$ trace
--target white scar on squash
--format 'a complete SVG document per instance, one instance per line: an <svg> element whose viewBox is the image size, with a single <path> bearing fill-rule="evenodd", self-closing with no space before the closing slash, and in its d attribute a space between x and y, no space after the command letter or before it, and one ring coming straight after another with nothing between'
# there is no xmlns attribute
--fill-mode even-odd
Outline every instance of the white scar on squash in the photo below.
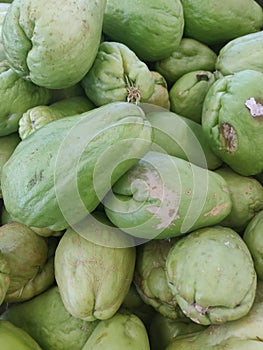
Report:
<svg viewBox="0 0 263 350"><path fill-rule="evenodd" d="M156 170L143 167L143 171L136 171L131 175L134 181L138 175L147 183L148 187L148 191L149 201L156 199L160 201L160 206L154 205L148 207L147 210L151 213L158 219L159 219L159 223L156 227L156 229L160 229L167 228L174 220L179 219L178 211L180 196L175 192L165 186L160 173Z"/></svg>
<svg viewBox="0 0 263 350"><path fill-rule="evenodd" d="M246 107L250 110L250 114L254 117L261 116L263 116L263 105L259 103L257 103L254 97L252 97L245 102Z"/></svg>

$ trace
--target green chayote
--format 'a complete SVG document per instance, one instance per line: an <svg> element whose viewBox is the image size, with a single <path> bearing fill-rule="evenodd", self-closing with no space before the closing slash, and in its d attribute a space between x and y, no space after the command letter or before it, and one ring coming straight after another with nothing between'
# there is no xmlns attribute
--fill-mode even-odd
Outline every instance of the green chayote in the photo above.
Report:
<svg viewBox="0 0 263 350"><path fill-rule="evenodd" d="M42 1L34 0L14 0L10 6L5 18L2 29L3 35L3 43L6 56L13 69L21 75L38 85L53 89L60 89L68 87L75 84L80 81L90 68L95 58L100 41L102 29L103 16L106 4L105 0L92 1L84 0L77 3L73 0L68 0L67 3L61 0L55 2L51 0Z"/></svg>
<svg viewBox="0 0 263 350"><path fill-rule="evenodd" d="M64 306L57 286L53 286L46 291L28 301L12 305L2 314L1 318L10 322L16 326L20 327L36 340L43 350L48 350L52 349L61 350L82 350L82 348L97 325L99 321L88 322L72 316L67 312Z"/></svg>
<svg viewBox="0 0 263 350"><path fill-rule="evenodd" d="M166 262L167 279L170 287L180 307L187 317L191 318L195 322L203 325L216 324L221 324L225 322L241 318L247 314L253 305L256 291L257 277L252 258L248 248L243 240L238 233L231 229L223 226L211 226L194 231L177 241L170 250Z"/></svg>
<svg viewBox="0 0 263 350"><path fill-rule="evenodd" d="M263 169L263 155L260 151L262 143L262 138L263 126L262 122L263 108L263 102L261 97L263 93L263 73L253 70L248 69L229 75L222 77L215 81L209 89L204 100L202 115L202 125L205 137L212 150L220 158L235 171L241 175L249 176L260 173Z"/></svg>
<svg viewBox="0 0 263 350"><path fill-rule="evenodd" d="M146 0L142 1L138 0L130 1L108 0L105 9L103 24L103 32L113 40L123 43L136 53L137 56L144 61L155 61L168 56L173 50L177 48L183 35L184 25L183 7L179 0L170 1L168 0L154 0L156 1Z"/></svg>
<svg viewBox="0 0 263 350"><path fill-rule="evenodd" d="M142 321L136 315L129 313L124 313L118 312L110 318L106 320L101 321L95 329L84 346L82 350L114 350L118 349L133 350L150 350L150 346L147 332L145 327Z"/></svg>
<svg viewBox="0 0 263 350"><path fill-rule="evenodd" d="M258 278L261 280L263 280L263 244L262 234L263 226L263 210L260 210L250 221L246 227L244 231L244 233L243 238L249 249L254 261L255 270L256 270Z"/></svg>
<svg viewBox="0 0 263 350"><path fill-rule="evenodd" d="M263 341L262 343L263 335L263 302L256 302L247 315L236 320L219 325L211 325L204 330L196 333L184 335L174 339L164 350L202 350L222 350L226 349L231 350L263 350Z"/></svg>
<svg viewBox="0 0 263 350"><path fill-rule="evenodd" d="M106 319L112 317L117 311L121 305L130 287L132 281L135 263L136 255L135 247L131 246L123 247L118 247L118 239L122 232L108 224L90 216L85 223L81 234L69 228L65 232L60 241L56 250L55 257L55 278L61 294L62 299L66 309L72 316L89 321ZM103 239L104 245L97 243L96 237Z"/></svg>
<svg viewBox="0 0 263 350"><path fill-rule="evenodd" d="M122 176L113 186L113 191L108 194L104 200L105 212L114 225L133 236L148 239L158 239L175 237L199 228L215 224L221 222L230 212L232 205L229 192L225 181L222 177L214 172L195 165L183 159L159 152L150 151Z"/></svg>
<svg viewBox="0 0 263 350"><path fill-rule="evenodd" d="M38 235L28 227L20 223L12 222L1 226L0 229L0 250L7 263L10 272L9 273L10 283L5 296L5 301L10 302L18 302L27 300L47 289L54 281L54 272L52 256L49 256L50 252L48 242L43 238Z"/></svg>
<svg viewBox="0 0 263 350"><path fill-rule="evenodd" d="M12 350L16 349L23 350L42 350L41 348L33 338L25 331L18 327L17 327L10 322L5 320L0 320L0 330L1 348L5 350Z"/></svg>
<svg viewBox="0 0 263 350"><path fill-rule="evenodd" d="M98 52L92 67L82 80L82 85L88 98L97 106L105 105L105 104L118 101L139 102L145 102L153 94L155 86L155 81L151 72L145 62L141 61L129 47L119 42L109 42L105 41L100 44Z"/></svg>

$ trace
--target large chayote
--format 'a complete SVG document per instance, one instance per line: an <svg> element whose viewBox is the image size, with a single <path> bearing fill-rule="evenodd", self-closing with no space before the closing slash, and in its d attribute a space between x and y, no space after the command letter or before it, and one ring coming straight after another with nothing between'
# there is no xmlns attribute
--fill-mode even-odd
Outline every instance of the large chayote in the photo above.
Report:
<svg viewBox="0 0 263 350"><path fill-rule="evenodd" d="M99 321L88 322L74 317L67 312L64 306L57 286L54 286L37 296L25 302L12 305L2 314L1 318L10 322L16 326L20 327L36 340L43 350L48 350L52 349L57 350L81 350L91 334L97 325Z"/></svg>
<svg viewBox="0 0 263 350"><path fill-rule="evenodd" d="M83 320L92 321L96 319L106 319L111 317L117 312L129 290L133 277L136 255L136 251L134 246L120 246L125 240L121 231L108 225L106 221L102 222L94 217L89 216L80 234L70 228L66 230L59 243L55 255L55 276L61 295L65 307L70 314ZM98 243L99 238L104 240ZM128 239L126 244L129 245Z"/></svg>
<svg viewBox="0 0 263 350"><path fill-rule="evenodd" d="M220 324L229 321L238 319L246 315L252 307L255 298L257 277L252 258L247 246L239 234L230 228L219 226L212 226L197 230L182 238L171 248L167 257L166 264L167 279L169 283L171 290L176 298L179 306L185 314L195 322L205 325L214 324Z"/></svg>
<svg viewBox="0 0 263 350"><path fill-rule="evenodd" d="M173 50L177 48L183 35L184 25L183 8L180 0L154 0L156 1L146 0L142 1L138 0L130 1L108 0L106 6L103 23L103 32L107 34L111 39L125 44L129 47L144 61L154 61L169 56Z"/></svg>
<svg viewBox="0 0 263 350"><path fill-rule="evenodd" d="M2 173L1 184L5 207L15 221L21 222L29 226L46 227L56 231L65 229L83 219L90 212L94 210L109 190L114 182L142 157L149 149L151 145L151 126L140 107L127 102L115 102L78 115L66 117L47 124L19 143L14 152L5 164Z"/></svg>
<svg viewBox="0 0 263 350"><path fill-rule="evenodd" d="M38 235L28 227L19 223L13 222L4 225L0 227L0 250L8 265L10 282L5 297L5 301L10 302L20 302L31 298L47 289L54 281L54 271L52 253L50 257L51 248L46 240Z"/></svg>
<svg viewBox="0 0 263 350"><path fill-rule="evenodd" d="M166 350L222 350L263 350L263 302L256 302L253 306L249 313L240 319L234 321L230 321L220 325L211 325L202 331L191 334L181 336L173 340L165 349Z"/></svg>
<svg viewBox="0 0 263 350"><path fill-rule="evenodd" d="M118 349L133 350L150 350L150 346L147 332L145 327L142 321L136 315L129 313L124 313L118 312L110 318L106 320L101 321L97 326L93 332L84 346L82 350L114 350Z"/></svg>
<svg viewBox="0 0 263 350"><path fill-rule="evenodd" d="M50 88L64 88L74 84L81 80L90 68L95 58L101 38L102 24L106 1L102 0L93 1L85 0L77 2L73 0L68 0L66 3L62 0L56 1L48 0L44 1L32 0L14 0L10 6L4 20L2 31L3 31L3 43L6 56L12 67L21 75L38 85Z"/></svg>
<svg viewBox="0 0 263 350"><path fill-rule="evenodd" d="M103 41L100 45L96 58L91 68L81 82L86 94L93 103L97 106L104 105L111 102L118 101L145 102L153 94L155 86L155 81L151 72L145 63L139 59L135 53L127 46L118 42L111 42Z"/></svg>
<svg viewBox="0 0 263 350"><path fill-rule="evenodd" d="M28 109L41 104L45 105L49 103L51 99L51 91L43 87L40 87L25 79L20 76L12 69L7 61L5 60L0 61L0 136L8 135L17 131L18 129L18 123L24 112Z"/></svg>
<svg viewBox="0 0 263 350"><path fill-rule="evenodd" d="M209 2L205 0L181 0L184 9L185 27L185 36L199 40L207 44L211 44L224 43L232 39L246 34L255 32L261 29L263 22L263 12L261 7L253 0L228 0L223 2L219 2L216 0L209 0Z"/></svg>
<svg viewBox="0 0 263 350"><path fill-rule="evenodd" d="M150 151L113 185L113 191L108 194L104 201L106 214L113 223L124 231L134 236L146 239L174 237L198 228L218 223L224 219L230 212L232 204L226 182L221 176L212 171L202 168L182 159L159 152Z"/></svg>
<svg viewBox="0 0 263 350"><path fill-rule="evenodd" d="M25 331L18 327L17 327L10 322L5 320L0 320L0 335L1 343L0 345L2 350L13 350L17 349L22 350L42 350L41 348L33 338Z"/></svg>
<svg viewBox="0 0 263 350"><path fill-rule="evenodd" d="M202 126L207 140L215 154L219 157L235 171L240 174L248 176L260 173L263 169L263 154L260 150L262 145L262 138L263 126L262 122L263 110L263 102L262 98L263 92L263 73L255 70L244 70L233 74L225 76L215 81L209 89L204 101L202 115Z"/></svg>

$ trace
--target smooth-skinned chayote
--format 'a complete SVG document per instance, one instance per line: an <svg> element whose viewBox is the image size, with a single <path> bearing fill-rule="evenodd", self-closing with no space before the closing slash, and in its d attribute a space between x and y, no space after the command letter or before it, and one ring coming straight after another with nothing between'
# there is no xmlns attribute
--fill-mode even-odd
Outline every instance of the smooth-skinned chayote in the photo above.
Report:
<svg viewBox="0 0 263 350"><path fill-rule="evenodd" d="M221 225L229 227L233 229L238 232L242 232L246 227L255 214L263 209L263 186L258 180L251 176L243 176L233 171L230 167L224 166L214 171L223 177L227 183L230 192L232 204L232 208L230 213L221 223Z"/></svg>
<svg viewBox="0 0 263 350"><path fill-rule="evenodd" d="M253 260L248 248L240 235L230 228L217 225L199 229L178 240L170 250L166 262L166 266L167 280L172 292L177 300L178 304L187 317L191 319L195 322L203 325L216 324L220 324L241 318L247 314L253 305L256 291L257 275L254 267Z"/></svg>
<svg viewBox="0 0 263 350"><path fill-rule="evenodd" d="M222 44L234 38L243 36L249 33L260 31L263 23L263 11L259 4L253 0L232 0L224 1L224 3L218 3L217 0L209 0L209 2L202 0L182 0L182 4L184 9L185 25L184 32L185 36L199 40L209 45Z"/></svg>
<svg viewBox="0 0 263 350"><path fill-rule="evenodd" d="M66 310L73 316L84 320L91 321L98 319L102 320L112 317L117 311L121 305L130 287L133 277L136 255L136 251L134 246L118 246L118 243L123 243L122 232L118 229L114 228L105 221L99 220L89 215L80 234L69 227L66 231L59 242L55 255L55 277ZM104 241L97 243L100 238Z"/></svg>
<svg viewBox="0 0 263 350"><path fill-rule="evenodd" d="M262 122L263 110L263 73L253 70L248 69L229 75L222 77L215 81L209 89L204 100L202 115L202 125L206 139L214 153L219 157L236 172L242 175L248 176L260 173L263 169L263 155L260 151L262 143L262 138L263 126Z"/></svg>
<svg viewBox="0 0 263 350"><path fill-rule="evenodd" d="M183 159L171 156L165 153L150 151L113 185L113 191L108 194L104 200L105 211L112 223L131 235L146 239L158 239L175 237L202 227L212 225L221 222L230 212L232 205L230 195L225 180L219 175L214 172L195 165Z"/></svg>
<svg viewBox="0 0 263 350"><path fill-rule="evenodd" d="M228 75L243 70L250 69L262 72L263 74L263 64L261 59L260 59L263 48L263 30L257 32L245 35L232 40L228 42L223 46L219 52L215 65L215 69L223 75Z"/></svg>
<svg viewBox="0 0 263 350"><path fill-rule="evenodd" d="M97 326L93 332L84 346L82 350L114 350L118 349L133 350L150 350L149 338L145 327L143 323L137 315L127 312L122 312L120 311L107 320L102 320Z"/></svg>
<svg viewBox="0 0 263 350"><path fill-rule="evenodd" d="M167 0L155 0L154 3L150 0L141 1L137 0L132 1L108 0L105 9L103 24L103 32L114 41L123 43L129 47L141 59L146 62L159 60L170 55L179 45L183 35L184 25L183 8L181 2L178 0L171 1Z"/></svg>
<svg viewBox="0 0 263 350"><path fill-rule="evenodd" d="M10 306L1 316L1 318L10 322L14 325L21 328L37 341L43 350L48 350L52 349L61 350L82 350L82 348L97 325L99 321L88 322L74 317L67 312L61 299L61 297L57 286L55 285L39 295L27 301Z"/></svg>
<svg viewBox="0 0 263 350"><path fill-rule="evenodd" d="M14 220L21 222L29 226L46 227L55 231L59 231L75 224L84 218L97 207L113 184L120 177L146 153L151 148L151 126L140 107L128 102L114 102L78 115L65 117L47 124L19 143L14 152L5 164L2 173L1 184L5 207Z"/></svg>
<svg viewBox="0 0 263 350"><path fill-rule="evenodd" d="M100 45L96 57L92 66L81 82L86 94L91 101L97 106L105 105L105 104L118 101L139 102L145 102L154 93L155 83L154 77L145 62L141 61L133 51L127 46L118 42L103 41Z"/></svg>
<svg viewBox="0 0 263 350"><path fill-rule="evenodd" d="M181 336L173 340L164 350L198 350L202 349L209 350L225 350L223 349L232 350L263 350L263 341L262 343L263 335L263 302L258 302L253 304L253 306L247 315L237 320L231 321L224 324L216 325L211 325L204 330L196 333Z"/></svg>
<svg viewBox="0 0 263 350"><path fill-rule="evenodd" d="M73 0L65 2L60 0L55 2L48 0L44 2L36 0L14 0L10 6L4 20L2 29L3 37L3 42L5 54L13 69L22 76L36 84L42 86L52 89L60 89L68 87L79 82L88 71L92 65L100 43L102 28L103 16L106 4L106 0L91 1L85 0L77 3Z"/></svg>
<svg viewBox="0 0 263 350"><path fill-rule="evenodd" d="M12 350L16 349L23 350L43 350L31 336L21 328L17 327L10 322L5 320L0 320L0 333L1 345L2 349L7 350Z"/></svg>
<svg viewBox="0 0 263 350"><path fill-rule="evenodd" d="M5 302L20 302L30 299L44 291L54 283L54 276L53 259L50 255L52 248L45 239L36 234L35 232L25 225L15 222L11 222L0 227L0 250L8 265L10 282L5 297Z"/></svg>

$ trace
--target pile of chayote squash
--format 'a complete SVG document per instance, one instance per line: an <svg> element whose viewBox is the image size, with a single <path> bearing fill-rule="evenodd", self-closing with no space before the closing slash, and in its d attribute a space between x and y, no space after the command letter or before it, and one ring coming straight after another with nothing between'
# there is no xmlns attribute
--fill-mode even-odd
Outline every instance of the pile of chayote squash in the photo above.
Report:
<svg viewBox="0 0 263 350"><path fill-rule="evenodd" d="M0 350L263 350L263 1L245 0L56 0L15 0L0 2Z"/></svg>

